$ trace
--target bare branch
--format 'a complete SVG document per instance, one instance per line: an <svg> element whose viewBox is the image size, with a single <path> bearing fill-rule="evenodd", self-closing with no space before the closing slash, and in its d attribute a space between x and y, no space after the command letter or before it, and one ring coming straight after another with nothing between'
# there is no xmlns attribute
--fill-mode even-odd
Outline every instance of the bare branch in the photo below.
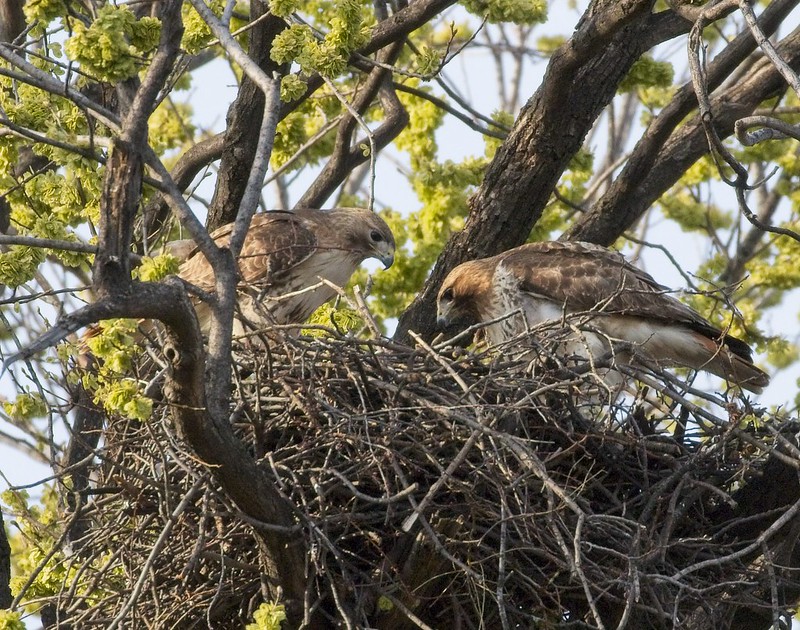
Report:
<svg viewBox="0 0 800 630"><path fill-rule="evenodd" d="M364 85L357 94L352 105L347 107L350 114L339 127L334 152L322 171L296 204L299 207L321 207L324 202L343 181L351 170L368 159L374 159L374 155L392 141L408 123L408 115L393 90L390 73L384 68L376 66L371 71ZM379 128L371 133L370 148L366 155L361 147L362 141L353 142L352 138L360 116L371 105L375 95L379 95L385 114L385 120ZM391 46L379 56L381 61L391 64L401 52L403 45L403 40Z"/></svg>
<svg viewBox="0 0 800 630"><path fill-rule="evenodd" d="M797 74L784 60L772 44L762 29L753 11L751 2L747 0L738 0L738 5L745 18L748 26L754 37L757 44L762 50L767 57L778 70L798 97L800 97L800 79Z"/></svg>
<svg viewBox="0 0 800 630"><path fill-rule="evenodd" d="M701 145L697 143L697 132L703 132L692 122L692 134L681 128L686 118L697 105L697 98L691 81L680 88L674 97L650 125L632 152L628 162L604 195L591 209L564 234L563 239L588 241L608 245L637 221L659 196L669 189L682 174L686 167L708 151L708 144L703 136ZM718 95L720 106L715 109L717 126L723 127L721 116L725 117L724 125L732 129L735 121L760 106L767 94L771 94L780 83L773 78L768 81L765 74L763 82L750 84L745 92L738 83L727 87L727 94ZM757 47L750 30L740 33L708 66L708 85L710 90L716 90L729 76ZM769 5L759 17L764 33L774 33L785 18L796 7L796 0L776 0ZM751 108L732 109L727 107L730 102L740 106L742 97L746 97ZM752 69L744 79L750 81L753 77ZM693 147L689 155L686 151L690 140Z"/></svg>
<svg viewBox="0 0 800 630"><path fill-rule="evenodd" d="M53 239L47 239L22 235L12 235L0 234L0 245L21 245L31 247L92 254L96 254L98 250L97 246L75 241L68 241Z"/></svg>
<svg viewBox="0 0 800 630"><path fill-rule="evenodd" d="M484 135L503 140L509 130L500 125L496 126L502 131L497 131L486 126L483 126L474 119L466 115L450 105L445 101L426 91L410 86L401 83L393 82L393 87L398 91L408 93L430 102L438 107L454 116L470 128Z"/></svg>
<svg viewBox="0 0 800 630"><path fill-rule="evenodd" d="M800 242L800 235L792 230L785 228L763 224L747 205L746 192L752 188L748 183L749 174L747 168L737 160L721 140L717 127L717 122L708 93L706 71L700 60L701 39L704 23L701 19L692 29L689 42L689 60L692 79L699 106L701 124L715 158L720 157L735 172L735 179L730 181L718 164L718 169L724 181L735 188L739 209L748 220L759 229L790 237ZM799 31L795 30L781 45L781 51L796 63L800 63L798 48ZM785 41L790 39L794 34L794 48ZM768 69L775 69L772 65Z"/></svg>
<svg viewBox="0 0 800 630"><path fill-rule="evenodd" d="M792 138L800 141L800 127L785 122L779 119L769 116L759 116L745 117L737 120L734 127L734 132L738 140L745 146L751 146L767 140ZM758 131L748 131L754 127L761 127Z"/></svg>
<svg viewBox="0 0 800 630"><path fill-rule="evenodd" d="M677 14L689 22L693 23L701 19L705 20L709 23L723 18L730 14L737 6L736 0L714 0L703 6L692 5L690 0L667 0L667 5Z"/></svg>

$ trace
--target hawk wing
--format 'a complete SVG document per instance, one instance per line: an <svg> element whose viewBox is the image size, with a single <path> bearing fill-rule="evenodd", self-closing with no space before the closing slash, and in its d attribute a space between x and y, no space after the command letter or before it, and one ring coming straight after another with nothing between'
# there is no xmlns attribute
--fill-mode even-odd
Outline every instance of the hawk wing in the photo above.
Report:
<svg viewBox="0 0 800 630"><path fill-rule="evenodd" d="M395 241L391 230L384 220L370 210L361 208L337 208L330 210L304 208L291 211L274 211L254 216L237 261L240 275L238 307L243 319L259 326L275 324L302 323L320 306L336 295L336 287L345 286L360 263L367 258L376 257L388 268L394 261ZM214 290L214 276L212 267L201 253L197 253L180 267L179 276L209 293ZM219 246L229 245L233 225L227 225L215 231L211 236ZM200 303L196 308L203 330L207 329L210 319L208 306Z"/></svg>
<svg viewBox="0 0 800 630"><path fill-rule="evenodd" d="M548 321L559 321L564 313L593 313L583 337L589 344L590 354L608 347L608 339L627 341L658 362L668 365L676 364L714 373L755 392L769 383L769 376L753 364L751 349L745 342L726 334L688 306L668 294L668 289L654 280L650 275L627 262L620 254L592 244L572 242L543 242L524 245L490 258L466 262L453 269L444 280L437 297L437 316L440 324L445 326L462 318L488 323L487 336L495 343L514 338L527 328Z"/></svg>
<svg viewBox="0 0 800 630"><path fill-rule="evenodd" d="M261 286L281 281L294 269L305 261L314 253L317 243L317 237L308 222L295 213L279 211L254 215L250 229L245 239L238 261L242 282L248 285ZM188 258L179 269L180 277L206 291L212 291L214 287L214 276L213 271L205 256L198 252ZM234 224L228 224L214 231L211 236L219 246L228 246Z"/></svg>
<svg viewBox="0 0 800 630"><path fill-rule="evenodd" d="M655 281L650 275L627 262L620 253L587 243L547 242L521 246L503 255L498 267L517 278L519 290L534 300L545 300L568 312L594 311L601 315L592 323L613 338L630 341L641 347L656 359L714 373L755 392L768 384L770 378L752 363L752 349L742 340L726 334L691 308L668 294L669 290Z"/></svg>
<svg viewBox="0 0 800 630"><path fill-rule="evenodd" d="M596 311L611 315L623 315L642 318L670 325L680 324L705 336L725 343L736 353L748 359L752 356L750 347L739 339L726 335L691 308L670 295L670 289L658 283L647 273L631 264L618 252L587 243L555 242L531 243L510 251L501 263L520 279L520 290L551 300L571 312Z"/></svg>

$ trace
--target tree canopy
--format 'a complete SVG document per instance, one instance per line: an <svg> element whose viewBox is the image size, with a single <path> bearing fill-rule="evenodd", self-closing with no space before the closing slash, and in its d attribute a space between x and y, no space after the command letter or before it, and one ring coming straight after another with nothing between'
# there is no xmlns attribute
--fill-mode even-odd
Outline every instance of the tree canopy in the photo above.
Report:
<svg viewBox="0 0 800 630"><path fill-rule="evenodd" d="M0 437L7 450L52 468L52 477L30 489L13 485L2 496L6 528L0 527L0 628L22 628L28 615L39 615L46 627L442 628L447 627L785 628L800 599L797 289L800 285L798 1L598 0L560 4L543 0L263 1L171 0L129 3L0 0L0 267L4 401ZM434 297L445 275L459 263L549 238L586 241L622 250L656 275L676 278L685 300L717 326L752 345L774 384L760 401L724 384L685 372L627 368L632 386L624 397L587 395L598 366L566 366L555 356L563 326L537 331L534 359L495 352L471 334L436 330ZM380 212L395 233L399 256L390 271L359 273L337 299L290 334L266 333L259 342L232 336L239 248L255 211L359 205ZM202 336L187 286L175 276L180 260L168 243L189 237L215 270L210 332ZM235 87L222 131L202 128L193 91L203 68L223 66ZM230 247L217 247L209 233L233 222Z"/></svg>

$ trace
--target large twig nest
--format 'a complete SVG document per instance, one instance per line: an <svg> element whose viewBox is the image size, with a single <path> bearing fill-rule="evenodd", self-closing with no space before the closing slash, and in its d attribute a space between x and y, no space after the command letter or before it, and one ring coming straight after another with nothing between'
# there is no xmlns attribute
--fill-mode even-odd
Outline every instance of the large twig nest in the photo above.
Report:
<svg viewBox="0 0 800 630"><path fill-rule="evenodd" d="M610 617L667 628L701 609L758 597L770 601L770 568L758 563L757 524L736 502L764 466L780 426L769 432L741 425L742 406L733 401L715 426L689 406L662 399L626 396L612 405L580 398L596 380L590 370L572 376L564 367L537 363L534 371L486 356L328 335L272 341L269 350L249 343L238 349L233 423L262 469L292 504L307 547L308 607L321 608L334 626L402 627L411 620L424 627L552 627L584 620L591 627ZM242 627L262 601L259 547L252 529L265 526L244 516L213 483L207 470L174 435L168 409L159 404L149 423L110 417L88 507L89 527L69 561L93 595L87 600L72 589L51 598L76 627L107 626L116 618L122 627Z"/></svg>

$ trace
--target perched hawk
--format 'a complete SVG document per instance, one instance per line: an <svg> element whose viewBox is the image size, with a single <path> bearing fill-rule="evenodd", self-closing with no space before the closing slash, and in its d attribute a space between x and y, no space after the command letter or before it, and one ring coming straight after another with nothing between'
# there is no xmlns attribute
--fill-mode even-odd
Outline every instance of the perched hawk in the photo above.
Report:
<svg viewBox="0 0 800 630"><path fill-rule="evenodd" d="M369 210L357 208L337 208L332 210L300 209L292 211L274 211L255 215L243 245L238 261L240 276L239 315L256 328L272 324L302 323L320 306L337 294L330 286L321 283L321 278L341 287L345 285L361 262L368 258L378 258L386 269L393 264L395 251L394 237L388 225L377 215ZM206 258L198 251L181 265L179 272L181 278L207 292L214 291L214 274ZM232 229L230 224L217 229L211 236L219 246L228 245ZM196 308L202 331L207 332L210 322L210 309L204 303L197 303ZM237 324L237 332L243 331L241 324Z"/></svg>
<svg viewBox="0 0 800 630"><path fill-rule="evenodd" d="M583 347L597 358L610 349L609 339L631 342L646 357L661 365L678 365L709 372L758 394L769 381L768 375L754 365L750 347L744 342L721 331L689 307L667 294L668 289L658 284L650 275L628 263L620 254L589 243L543 242L523 245L496 256L459 265L445 278L438 295L438 319L441 326L455 321L490 322L485 333L493 344L508 340L545 321L557 321L572 313L588 313L581 326ZM577 351L574 343L569 350Z"/></svg>

